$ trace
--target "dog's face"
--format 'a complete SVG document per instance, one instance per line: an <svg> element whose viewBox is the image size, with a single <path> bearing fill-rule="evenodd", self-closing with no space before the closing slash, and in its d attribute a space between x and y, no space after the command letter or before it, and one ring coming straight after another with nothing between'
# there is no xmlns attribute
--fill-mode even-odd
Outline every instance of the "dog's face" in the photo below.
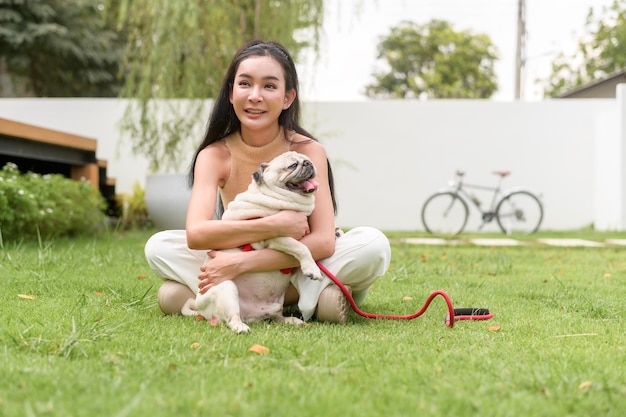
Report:
<svg viewBox="0 0 626 417"><path fill-rule="evenodd" d="M293 151L289 151L278 156L268 163L261 164L258 169L253 175L254 181L259 185L266 184L269 186L275 186L304 195L314 193L318 188L318 183L313 180L316 175L316 170L314 165L307 156Z"/></svg>

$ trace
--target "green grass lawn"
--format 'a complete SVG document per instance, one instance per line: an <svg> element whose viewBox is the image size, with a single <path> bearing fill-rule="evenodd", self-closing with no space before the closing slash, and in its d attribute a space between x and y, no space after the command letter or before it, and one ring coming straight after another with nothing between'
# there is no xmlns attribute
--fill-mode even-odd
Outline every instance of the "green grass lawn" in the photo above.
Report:
<svg viewBox="0 0 626 417"><path fill-rule="evenodd" d="M362 310L375 313L411 314L418 310L433 290L445 290L456 307L486 307L496 315L489 321L458 321L452 329L445 326L446 303L438 296L424 315L412 321L370 320L353 314L346 326L315 323L300 328L266 322L253 324L251 334L235 335L223 325L212 327L206 322L180 317L163 317L155 303L159 280L150 273L143 256L143 244L150 233L132 232L96 238L64 239L41 243L5 244L0 250L0 347L0 416L270 416L623 416L626 409L626 336L625 331L626 251L618 247L599 248L416 246L393 241L393 260L389 272L375 284ZM270 348L266 355L248 351L255 343Z"/></svg>

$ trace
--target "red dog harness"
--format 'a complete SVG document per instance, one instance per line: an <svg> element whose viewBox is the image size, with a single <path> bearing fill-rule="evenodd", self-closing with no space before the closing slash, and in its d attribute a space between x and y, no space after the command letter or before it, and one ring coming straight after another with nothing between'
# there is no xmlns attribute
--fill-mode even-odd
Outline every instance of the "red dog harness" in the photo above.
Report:
<svg viewBox="0 0 626 417"><path fill-rule="evenodd" d="M249 251L253 251L254 249L252 245L253 244L248 243L241 246L240 247L242 250L247 252ZM294 268L286 268L280 270L282 273L288 275L292 273Z"/></svg>
<svg viewBox="0 0 626 417"><path fill-rule="evenodd" d="M246 252L255 250L252 244L248 243L238 247L242 250ZM282 273L288 275L292 273L294 268L286 268L280 270ZM249 220L259 219L261 217L256 217L248 219Z"/></svg>

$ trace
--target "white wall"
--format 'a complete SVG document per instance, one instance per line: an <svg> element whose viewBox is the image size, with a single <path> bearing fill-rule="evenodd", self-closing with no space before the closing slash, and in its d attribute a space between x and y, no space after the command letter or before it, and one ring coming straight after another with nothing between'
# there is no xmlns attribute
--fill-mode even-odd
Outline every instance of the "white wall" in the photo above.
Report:
<svg viewBox="0 0 626 417"><path fill-rule="evenodd" d="M493 184L497 178L490 173L495 170L510 170L512 174L504 185L527 187L543 195L546 210L544 228L555 229L571 229L587 226L594 222L594 193L596 119L615 111L615 102L611 100L551 101L535 103L471 101L335 103L318 104L308 108L321 127L315 130L324 140L337 172L340 203L339 224L349 226L372 223L386 230L421 229L419 214L423 202L433 191L446 185L457 169L467 171L466 180L471 183ZM602 127L603 138L615 137L615 128L610 122ZM469 227L477 227L480 221L476 214L470 221ZM615 149L605 151L613 155Z"/></svg>
<svg viewBox="0 0 626 417"><path fill-rule="evenodd" d="M510 170L513 174L505 180L505 187L523 186L542 194L545 207L544 229L560 230L575 229L595 224L597 228L619 230L626 226L624 187L626 175L622 167L626 154L621 145L626 139L626 85L620 85L617 99L559 100L539 102L496 102L475 100L338 102L309 102L304 104L303 124L326 146L335 172L339 207L338 224L344 227L370 225L386 230L421 230L420 207L430 193L446 185L458 168L466 171L466 182L493 184L497 178L490 173L495 170ZM109 160L109 176L116 178L118 192L130 192L136 180L145 185L146 159L130 155L127 139L121 138L116 125L124 110L124 102L113 99L0 99L0 117L6 118L98 139L98 158ZM480 222L475 211L468 227L473 230ZM199 120L203 127L207 120Z"/></svg>
<svg viewBox="0 0 626 417"><path fill-rule="evenodd" d="M145 185L145 177L148 167L148 162L145 158L133 156L130 152L131 148L119 132L118 123L125 111L125 102L114 99L49 99L23 98L21 99L0 99L0 117L17 121L97 139L97 158L108 161L108 176L116 179L116 192L121 193L127 193L131 191L136 180Z"/></svg>

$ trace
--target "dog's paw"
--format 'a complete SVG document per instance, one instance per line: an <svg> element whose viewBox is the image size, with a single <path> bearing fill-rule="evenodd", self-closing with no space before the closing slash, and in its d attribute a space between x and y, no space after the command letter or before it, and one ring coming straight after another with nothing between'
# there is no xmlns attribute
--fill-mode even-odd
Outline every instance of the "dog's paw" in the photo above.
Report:
<svg viewBox="0 0 626 417"><path fill-rule="evenodd" d="M200 313L197 307L196 300L192 298L193 299L188 299L183 306L181 310L181 314L184 316L196 316Z"/></svg>
<svg viewBox="0 0 626 417"><path fill-rule="evenodd" d="M318 268L318 270L310 272L311 273L305 273L305 276L307 276L307 278L318 281L322 281L323 277L321 272Z"/></svg>
<svg viewBox="0 0 626 417"><path fill-rule="evenodd" d="M323 279L323 277L321 273L315 273L313 274L307 275L308 278L314 280L318 281L322 281Z"/></svg>
<svg viewBox="0 0 626 417"><path fill-rule="evenodd" d="M240 324L229 325L229 326L234 332L238 334L245 333L249 333L251 330L248 325L247 325L243 323L238 323Z"/></svg>
<svg viewBox="0 0 626 417"><path fill-rule="evenodd" d="M296 317L284 317L284 320L281 322L292 325L299 326L305 325L305 322L302 320Z"/></svg>
<svg viewBox="0 0 626 417"><path fill-rule="evenodd" d="M307 267L303 267L301 268L303 275L310 279L320 281L323 279L322 273L320 269L318 268L316 264L312 264L314 265Z"/></svg>
<svg viewBox="0 0 626 417"><path fill-rule="evenodd" d="M251 330L248 325L245 324L238 315L234 315L236 316L231 317L227 324L229 328L231 328L234 332L239 334L244 333L249 333Z"/></svg>

